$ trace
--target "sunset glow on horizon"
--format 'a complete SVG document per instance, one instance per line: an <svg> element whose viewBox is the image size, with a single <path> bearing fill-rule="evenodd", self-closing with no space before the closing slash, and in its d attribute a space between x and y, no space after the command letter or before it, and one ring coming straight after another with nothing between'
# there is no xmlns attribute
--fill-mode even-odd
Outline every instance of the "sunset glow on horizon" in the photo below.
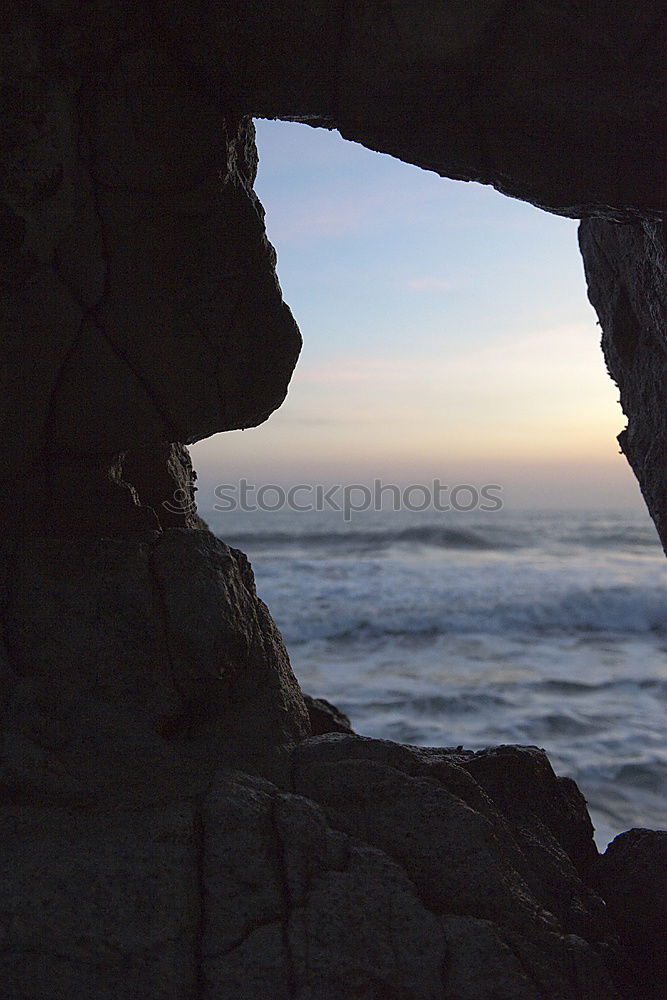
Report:
<svg viewBox="0 0 667 1000"><path fill-rule="evenodd" d="M599 345L600 329L587 298L574 221L553 216L480 185L450 181L341 139L337 133L279 122L257 122L260 166L256 189L266 211L267 234L277 250L280 285L304 336L304 348L284 405L260 428L218 435L193 447L193 458L203 484L240 477L279 481L392 477L398 482L436 476L507 484L509 494L530 504L639 507L639 490L615 439L625 424L615 385L608 379Z"/></svg>

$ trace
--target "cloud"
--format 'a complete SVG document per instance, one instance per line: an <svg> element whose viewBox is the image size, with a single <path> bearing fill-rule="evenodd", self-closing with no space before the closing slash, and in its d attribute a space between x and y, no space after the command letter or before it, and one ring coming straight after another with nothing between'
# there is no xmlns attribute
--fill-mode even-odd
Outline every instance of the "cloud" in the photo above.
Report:
<svg viewBox="0 0 667 1000"><path fill-rule="evenodd" d="M391 356L340 355L325 361L302 361L296 368L293 385L316 387L368 387L368 393L382 392L390 399L395 389L407 394L417 406L429 393L474 396L483 412L485 396L491 405L501 397L526 397L534 398L537 411L549 402L557 406L569 396L579 397L581 407L595 387L606 396L614 396L612 384L606 377L598 346L599 334L590 323L569 323L477 342L471 339L434 345L428 352L406 341L405 350Z"/></svg>

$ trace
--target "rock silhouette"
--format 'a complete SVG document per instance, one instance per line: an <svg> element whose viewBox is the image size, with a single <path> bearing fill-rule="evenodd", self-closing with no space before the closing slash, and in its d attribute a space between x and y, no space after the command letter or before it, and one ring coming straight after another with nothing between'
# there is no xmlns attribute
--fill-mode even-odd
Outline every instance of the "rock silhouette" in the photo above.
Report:
<svg viewBox="0 0 667 1000"><path fill-rule="evenodd" d="M487 2L213 4L208 0L69 4L9 1L1 20L0 269L0 521L0 706L3 712L0 763L0 997L4 1000L281 1000L436 1000L583 1000L662 996L662 974L636 975L659 950L659 900L649 892L646 857L663 858L656 834L630 834L599 862L584 801L572 782L555 777L544 754L535 748L417 750L348 734L340 713L304 701L277 628L257 595L247 558L212 536L197 516L187 445L217 432L260 424L283 401L300 348L300 333L282 297L253 182L257 163L251 115L306 121L449 177L480 181L553 212L583 219L580 237L591 299L602 322L604 355L630 423L620 438L663 542L667 544L664 280L664 129L661 121L665 10L662 4ZM635 925L650 908L651 940L642 942Z"/></svg>

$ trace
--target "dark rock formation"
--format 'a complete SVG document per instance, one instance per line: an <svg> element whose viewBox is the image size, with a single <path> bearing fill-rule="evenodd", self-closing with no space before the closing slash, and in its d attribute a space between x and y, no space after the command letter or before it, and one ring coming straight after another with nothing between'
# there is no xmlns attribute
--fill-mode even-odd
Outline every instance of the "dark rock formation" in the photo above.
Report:
<svg viewBox="0 0 667 1000"><path fill-rule="evenodd" d="M667 832L633 829L616 837L597 864L594 874L595 886L607 904L610 919L634 962L634 974L638 996L642 998L667 997Z"/></svg>
<svg viewBox="0 0 667 1000"><path fill-rule="evenodd" d="M316 736L331 733L353 733L348 716L324 698L317 698L307 695L303 695L305 705L308 713L312 734Z"/></svg>
<svg viewBox="0 0 667 1000"><path fill-rule="evenodd" d="M603 907L599 899L586 889L563 840L562 830L567 824L569 837L585 842L590 857L596 857L591 826L582 800L575 812L541 750L511 747L477 754L448 750L422 750L381 741L339 736L302 744L296 749L295 790L321 803L332 820L348 832L356 831L404 865L435 912L447 912L512 926L520 937L532 927L546 931L558 924L561 932L604 937ZM536 801L551 800L551 823L536 812L513 804L508 811L506 788L530 781ZM480 783L471 777L471 772L483 775Z"/></svg>
<svg viewBox="0 0 667 1000"><path fill-rule="evenodd" d="M555 776L545 753L533 747L501 746L473 754L468 752L460 756L460 765L469 772L498 806L511 824L515 835L529 855L542 842L550 842L549 853L553 860L564 853L573 865L579 877L586 880L598 856L593 844L593 829L584 798L572 779Z"/></svg>
<svg viewBox="0 0 667 1000"><path fill-rule="evenodd" d="M651 215L665 210L662 168L665 149L660 84L664 79L665 4L653 1L629 9L612 0L513 4L502 0L394 3L353 0L337 3L296 0L251 6L234 0L221 6L202 0L184 6L172 0L153 4L162 27L192 73L230 95L234 105L256 116L297 120L339 129L343 136L448 176L494 184L501 191L563 214L611 213L619 217Z"/></svg>
<svg viewBox="0 0 667 1000"><path fill-rule="evenodd" d="M5 447L0 493L1 523L26 533L76 532L93 509L101 532L147 527L123 489L112 489L109 469L126 452L155 453L155 465L169 442L191 442L218 431L258 424L283 400L300 347L299 331L281 296L274 270L275 254L265 239L262 210L252 190L257 161L252 124L219 95L196 82L157 31L148 6L123 0L117 4L11 4L3 19L0 66L3 136L0 152L0 387L0 419Z"/></svg>
<svg viewBox="0 0 667 1000"><path fill-rule="evenodd" d="M619 443L636 476L666 552L667 543L667 260L664 223L621 225L598 219L589 219L581 222L579 239L586 272L590 299L600 318L602 329L602 346L609 373L619 387L621 405L628 418L628 427L619 434Z"/></svg>
<svg viewBox="0 0 667 1000"><path fill-rule="evenodd" d="M437 917L424 906L407 874L385 854L331 828L316 805L255 778L222 769L209 783L205 794L189 794L157 808L117 809L109 816L86 810L74 818L64 809L6 807L0 817L3 852L3 910L10 914L0 952L1 996L10 1000L85 1000L288 1000L296 996L329 999L397 997L442 998L445 935Z"/></svg>
<svg viewBox="0 0 667 1000"><path fill-rule="evenodd" d="M296 750L293 795L259 778L220 767L203 782L176 780L169 794L154 795L146 783L147 801L120 801L112 812L39 797L6 802L0 812L3 851L3 909L15 915L7 924L0 960L6 997L45 1000L63 997L230 1000L288 1000L293 997L425 1000L612 1000L620 997L609 974L620 954L606 923L603 904L576 875L575 862L557 840L564 817L552 806L553 824L528 818L532 849L518 837L501 804L471 777L465 765L481 759L488 781L502 787L507 767L515 774L536 767L538 800L567 801L540 751L505 747L501 753L474 755L448 750L424 750L342 735L310 740Z"/></svg>
<svg viewBox="0 0 667 1000"><path fill-rule="evenodd" d="M284 783L288 749L310 732L307 715L280 636L263 603L256 596L251 569L245 557L206 532L174 529L140 538L92 539L21 539L7 559L9 582L4 610L4 634L8 661L12 669L3 726L4 749L0 763L0 782L12 802L43 800L62 805L87 803L110 809L112 802L158 803L180 792L204 788L221 761L234 764Z"/></svg>
<svg viewBox="0 0 667 1000"><path fill-rule="evenodd" d="M157 445L142 451L133 451L122 455L120 476L132 492L136 503L141 506L147 506L152 510L160 526L165 527L207 528L197 513L195 494L196 490L196 477L187 448L177 443Z"/></svg>
<svg viewBox="0 0 667 1000"><path fill-rule="evenodd" d="M306 3L257 4L122 0L81 4L11 0L0 16L0 423L4 448L0 480L0 867L0 997L4 1000L226 1000L343 1000L588 1000L633 994L632 968L593 888L598 885L623 940L642 969L651 957L636 931L638 897L652 899L646 860L657 842L634 834L597 866L589 819L575 785L557 778L535 748L500 748L482 753L407 748L342 734L309 741L310 721L279 634L256 593L247 559L204 531L194 506L194 478L185 445L220 430L257 425L284 399L301 338L280 291L253 184L257 162L249 113L308 121L448 176L481 181L562 214L592 216L580 235L592 300L601 316L605 353L630 423L620 439L665 541L664 263L661 100L664 6L612 3ZM348 725L326 705L310 702L316 731Z"/></svg>

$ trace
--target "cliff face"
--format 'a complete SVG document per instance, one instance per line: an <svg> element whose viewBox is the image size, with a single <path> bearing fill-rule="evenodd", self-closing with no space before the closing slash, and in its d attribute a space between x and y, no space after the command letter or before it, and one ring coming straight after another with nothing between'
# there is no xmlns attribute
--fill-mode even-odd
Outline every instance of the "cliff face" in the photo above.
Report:
<svg viewBox="0 0 667 1000"><path fill-rule="evenodd" d="M646 503L667 553L667 342L667 260L664 223L645 222L633 225L620 225L597 219L587 219L580 224L579 237L591 301L599 316L602 329L602 348L609 373L619 387L621 405L628 418L628 426L618 437L620 446L638 480Z"/></svg>
<svg viewBox="0 0 667 1000"><path fill-rule="evenodd" d="M447 176L490 183L506 193L569 216L600 213L627 219L659 214L665 209L659 153L664 152L659 81L664 78L664 4L651 2L626 10L612 0L591 3L575 0L515 4L500 0L397 3L351 0L336 3L290 0L276 5L230 2L222 6L199 0L185 7L173 0L152 4L163 30L194 74L232 96L233 103L258 117L286 118L339 129L345 137Z"/></svg>
<svg viewBox="0 0 667 1000"><path fill-rule="evenodd" d="M648 962L617 904L609 925L598 891L611 900L618 885L644 885L633 851L619 852L598 872L588 816L576 788L555 778L538 750L420 752L343 734L307 742L310 720L279 634L257 595L246 558L212 537L197 518L187 444L218 431L259 424L283 401L301 338L281 295L253 184L256 159L250 115L278 116L340 129L343 135L448 176L485 182L553 211L586 218L580 234L591 298L602 320L604 352L630 422L620 439L665 542L664 276L659 99L664 9L657 3L626 11L614 3L309 3L41 2L13 3L2 13L0 188L0 420L4 448L0 479L0 705L3 711L0 792L3 898L0 908L0 995L11 1000L69 998L437 998L630 997L638 980L627 949Z"/></svg>
<svg viewBox="0 0 667 1000"><path fill-rule="evenodd" d="M2 472L2 519L16 531L45 534L160 527L153 517L133 509L144 497L128 493L125 475L136 451L149 466L151 451L162 456L165 442L190 443L215 432L257 424L282 402L300 347L300 334L276 283L273 250L265 239L262 210L252 190L256 161L252 124L237 111L226 111L224 98L197 82L173 54L140 4L92 5L18 5L7 18L2 42L3 142L0 152L0 217L2 221L2 426L6 449Z"/></svg>

